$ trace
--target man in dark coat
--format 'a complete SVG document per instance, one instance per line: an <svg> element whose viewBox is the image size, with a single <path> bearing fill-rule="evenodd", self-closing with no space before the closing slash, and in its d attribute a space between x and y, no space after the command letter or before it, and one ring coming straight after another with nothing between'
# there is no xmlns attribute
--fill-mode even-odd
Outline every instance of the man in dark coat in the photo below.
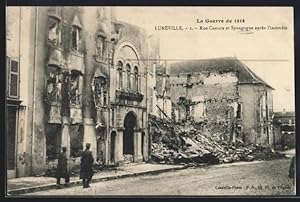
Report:
<svg viewBox="0 0 300 202"><path fill-rule="evenodd" d="M69 183L70 179L67 166L67 157L66 152L67 148L66 147L62 147L62 152L59 154L58 159L58 163L56 172L57 184L58 186L60 183L60 179L63 178L65 179L65 182L66 184Z"/></svg>
<svg viewBox="0 0 300 202"><path fill-rule="evenodd" d="M82 153L81 160L80 178L81 179L82 179L83 184L83 188L85 188L89 187L89 184L91 180L94 173L93 168L93 162L94 160L91 151L89 151L90 147L90 145L88 142L86 145L86 150Z"/></svg>

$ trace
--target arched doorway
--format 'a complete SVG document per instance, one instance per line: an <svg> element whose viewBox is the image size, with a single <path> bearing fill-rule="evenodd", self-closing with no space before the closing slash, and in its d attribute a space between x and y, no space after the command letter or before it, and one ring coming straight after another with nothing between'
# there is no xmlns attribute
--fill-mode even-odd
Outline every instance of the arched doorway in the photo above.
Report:
<svg viewBox="0 0 300 202"><path fill-rule="evenodd" d="M123 154L127 154L134 155L134 129L136 126L137 121L136 118L135 114L133 112L129 112L125 117L124 122L124 127L125 129L123 135Z"/></svg>

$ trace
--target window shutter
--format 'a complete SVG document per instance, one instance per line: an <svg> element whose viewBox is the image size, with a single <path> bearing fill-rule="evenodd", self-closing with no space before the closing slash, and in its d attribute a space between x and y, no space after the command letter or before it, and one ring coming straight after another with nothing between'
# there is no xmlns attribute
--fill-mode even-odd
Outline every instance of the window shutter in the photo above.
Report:
<svg viewBox="0 0 300 202"><path fill-rule="evenodd" d="M10 81L9 83L10 77L10 58L8 57L6 57L6 96L10 95L9 94L9 85Z"/></svg>
<svg viewBox="0 0 300 202"><path fill-rule="evenodd" d="M19 92L18 94L19 88L19 62L15 60L11 60L10 64L9 79L9 96L13 98L18 98Z"/></svg>

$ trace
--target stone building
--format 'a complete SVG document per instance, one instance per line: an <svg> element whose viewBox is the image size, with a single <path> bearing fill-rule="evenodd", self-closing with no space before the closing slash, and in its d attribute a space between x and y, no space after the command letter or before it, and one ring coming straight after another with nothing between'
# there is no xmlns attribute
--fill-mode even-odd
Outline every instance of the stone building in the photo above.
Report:
<svg viewBox="0 0 300 202"><path fill-rule="evenodd" d="M7 77L9 82L7 91L8 127L6 133L8 137L8 170L12 170L10 177L40 174L56 163L56 157L62 146L66 146L71 166L79 163L79 157L85 143L91 143L91 149L95 159L104 164L122 164L124 160L137 162L148 160L150 141L147 130L148 122L148 111L151 107L155 82L155 68L156 62L153 58L159 59L159 44L154 36L150 36L141 28L117 20L113 9L108 7L7 7L7 67L10 73Z"/></svg>
<svg viewBox="0 0 300 202"><path fill-rule="evenodd" d="M296 144L295 122L295 112L288 112L284 110L281 112L274 112L273 122L274 142L275 148L280 150L292 148L295 148Z"/></svg>
<svg viewBox="0 0 300 202"><path fill-rule="evenodd" d="M31 58L35 50L34 45L32 42L35 36L33 32L27 32L29 26L23 26L31 21L31 17L30 9L26 8L11 7L6 9L6 91L6 115L5 113L6 126L5 130L6 136L6 161L7 177L9 178L13 178L17 176L24 176L30 172L31 165L30 156L31 149L30 145L32 140L30 135L33 124L32 119L32 107L33 99L32 97L33 91L32 91L34 80L30 79L33 74L33 68L31 68L35 61L28 59ZM31 29L35 29L32 26Z"/></svg>
<svg viewBox="0 0 300 202"><path fill-rule="evenodd" d="M272 126L271 122L273 113L273 109L272 92L273 88L260 78L248 67L240 61L234 58L217 58L215 59L199 60L174 63L169 64L169 81L170 97L176 104L176 112L175 119L180 119L180 122L189 123L204 123L212 126L214 132L218 132L227 134L223 139L234 141L239 139L247 143L273 144Z"/></svg>

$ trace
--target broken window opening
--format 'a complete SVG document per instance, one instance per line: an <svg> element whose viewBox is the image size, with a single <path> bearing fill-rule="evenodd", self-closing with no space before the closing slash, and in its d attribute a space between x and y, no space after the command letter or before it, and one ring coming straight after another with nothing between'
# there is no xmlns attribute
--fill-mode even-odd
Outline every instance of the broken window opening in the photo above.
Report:
<svg viewBox="0 0 300 202"><path fill-rule="evenodd" d="M81 37L80 34L81 36L81 29L77 26L73 25L72 28L72 49L76 50L77 52L79 49Z"/></svg>
<svg viewBox="0 0 300 202"><path fill-rule="evenodd" d="M72 105L79 106L83 103L81 101L82 91L81 93L82 89L80 87L81 83L79 82L81 81L80 76L81 78L80 72L76 71L72 71L72 72L70 76L70 104Z"/></svg>
<svg viewBox="0 0 300 202"><path fill-rule="evenodd" d="M111 121L113 127L115 124L115 111L113 107L111 110L111 115L112 113L111 117Z"/></svg>
<svg viewBox="0 0 300 202"><path fill-rule="evenodd" d="M103 77L97 77L95 78L94 79L94 96L94 100L96 107L102 107L106 105L107 101L107 83L105 78Z"/></svg>
<svg viewBox="0 0 300 202"><path fill-rule="evenodd" d="M97 36L96 47L96 58L99 60L103 60L104 44L104 40L101 36Z"/></svg>
<svg viewBox="0 0 300 202"><path fill-rule="evenodd" d="M135 85L134 86L134 90L137 92L139 92L139 85L138 72L138 68L136 65L134 68L134 81Z"/></svg>
<svg viewBox="0 0 300 202"><path fill-rule="evenodd" d="M48 42L52 44L53 45L57 46L59 44L60 40L59 41L60 37L60 21L59 19L52 16L50 16L48 22Z"/></svg>
<svg viewBox="0 0 300 202"><path fill-rule="evenodd" d="M73 157L78 157L80 156L82 151L83 151L83 135L84 137L83 127L82 125L76 124L77 125L72 125L69 127L70 135L70 156Z"/></svg>
<svg viewBox="0 0 300 202"><path fill-rule="evenodd" d="M127 89L130 90L131 90L131 77L130 79L131 73L131 68L129 64L126 65L127 79Z"/></svg>
<svg viewBox="0 0 300 202"><path fill-rule="evenodd" d="M49 66L48 68L47 83L47 94L48 102L51 103L56 103L61 101L62 97L62 91L63 75L60 68L56 67Z"/></svg>
<svg viewBox="0 0 300 202"><path fill-rule="evenodd" d="M119 89L122 89L123 87L123 63L120 61L119 60L117 68L119 77Z"/></svg>
<svg viewBox="0 0 300 202"><path fill-rule="evenodd" d="M241 119L242 108L242 104L240 103L238 103L237 110L237 117L235 118L240 119Z"/></svg>

